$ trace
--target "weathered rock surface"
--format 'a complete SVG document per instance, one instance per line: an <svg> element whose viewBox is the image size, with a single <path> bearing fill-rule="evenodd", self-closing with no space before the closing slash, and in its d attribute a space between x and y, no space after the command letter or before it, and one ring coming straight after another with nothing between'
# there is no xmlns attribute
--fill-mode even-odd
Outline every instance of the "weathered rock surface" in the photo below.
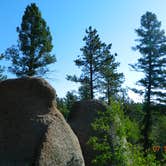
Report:
<svg viewBox="0 0 166 166"><path fill-rule="evenodd" d="M95 134L92 129L91 127L91 123L96 119L98 115L98 111L105 111L106 107L100 102L96 100L86 100L88 101L83 101L77 102L74 104L73 109L69 117L69 123L71 127L77 136L79 140L82 150L86 166L90 166L92 165L91 162L95 155L95 152L88 146L87 141L89 140L90 136L92 136Z"/></svg>
<svg viewBox="0 0 166 166"><path fill-rule="evenodd" d="M64 119L60 112L56 109L55 104L55 91L47 82L42 79L36 78L31 78L27 77L29 78L12 79L0 82L0 166L27 166L31 165L48 166L84 166L84 163L79 143L77 138L74 134L69 126Z"/></svg>

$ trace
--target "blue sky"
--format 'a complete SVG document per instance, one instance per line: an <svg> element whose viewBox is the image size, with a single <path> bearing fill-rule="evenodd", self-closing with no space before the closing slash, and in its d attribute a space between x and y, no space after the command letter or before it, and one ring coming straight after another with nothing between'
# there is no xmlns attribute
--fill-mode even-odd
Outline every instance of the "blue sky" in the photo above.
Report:
<svg viewBox="0 0 166 166"><path fill-rule="evenodd" d="M160 21L162 21L162 28L166 30L166 0L124 0L76 0L33 0L35 1L28 0L1 0L0 20L0 53L4 52L4 50L17 42L18 36L16 32L16 27L20 26L23 13L27 5L33 2L36 3L42 13L43 18L45 19L53 37L53 42L54 48L52 52L57 57L57 61L51 68L52 72L49 76L49 81L57 91L58 96L63 97L67 91L73 90L77 90L78 85L70 82L65 79L67 74L77 74L81 72L74 64L73 60L77 58L77 55L81 54L80 49L84 44L82 40L85 34L85 29L90 25L94 28L96 28L103 42L112 43L112 53L117 52L118 55L117 60L121 63L119 71L124 73L125 77L125 82L123 86L135 87L135 83L141 76L141 74L131 71L130 70L128 64L136 62L136 60L139 56L139 52L135 52L130 48L136 44L134 40L137 38L134 30L140 26L140 18L147 10L155 13ZM140 98L131 92L130 91L129 95L137 102ZM11 74L10 77L14 77Z"/></svg>

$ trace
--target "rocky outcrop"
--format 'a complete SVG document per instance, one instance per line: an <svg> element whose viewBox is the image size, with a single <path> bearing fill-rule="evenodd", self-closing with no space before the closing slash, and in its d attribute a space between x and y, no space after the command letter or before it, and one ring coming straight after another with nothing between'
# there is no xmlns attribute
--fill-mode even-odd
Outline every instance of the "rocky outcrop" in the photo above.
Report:
<svg viewBox="0 0 166 166"><path fill-rule="evenodd" d="M91 123L98 117L98 111L105 111L106 107L100 101L94 100L86 100L88 101L84 101L76 102L73 107L72 111L69 117L69 123L71 127L77 136L79 140L82 150L85 161L85 165L87 166L91 166L92 165L91 162L95 155L95 153L87 143L90 137L91 136L95 135L95 134L91 127Z"/></svg>
<svg viewBox="0 0 166 166"><path fill-rule="evenodd" d="M16 79L12 79L0 82L0 166L27 166L31 165L48 166L84 166L84 163L79 143L76 137L69 126L64 119L60 112L56 109L55 104L55 91L45 80L37 78L31 78L27 77L27 78Z"/></svg>

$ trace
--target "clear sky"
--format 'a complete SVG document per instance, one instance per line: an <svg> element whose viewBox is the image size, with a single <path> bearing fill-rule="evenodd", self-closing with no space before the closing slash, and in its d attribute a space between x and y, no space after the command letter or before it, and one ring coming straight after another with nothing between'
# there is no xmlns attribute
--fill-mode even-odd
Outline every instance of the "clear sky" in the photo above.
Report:
<svg viewBox="0 0 166 166"><path fill-rule="evenodd" d="M5 49L16 43L18 36L16 32L16 27L20 25L22 16L27 5L31 3L35 2L39 8L50 29L53 39L54 50L51 52L57 56L57 61L51 68L52 72L51 72L49 81L57 91L58 96L63 97L67 91L73 90L77 90L77 85L68 81L65 79L67 74L78 74L80 71L74 64L73 60L77 58L77 55L81 54L80 49L84 44L82 40L85 34L85 29L90 25L94 28L96 28L103 42L112 43L112 53L117 52L118 55L117 60L121 63L119 71L124 73L125 77L125 82L123 86L135 87L135 82L139 79L141 75L130 70L128 64L136 62L136 60L139 56L139 52L135 52L130 48L136 44L134 41L137 37L133 29L137 29L140 25L140 18L147 10L155 13L160 21L162 21L162 28L166 30L166 0L33 0L35 1L27 0L1 0L0 21L0 53L4 52ZM129 94L136 102L140 99L131 92ZM11 74L10 77L14 77Z"/></svg>

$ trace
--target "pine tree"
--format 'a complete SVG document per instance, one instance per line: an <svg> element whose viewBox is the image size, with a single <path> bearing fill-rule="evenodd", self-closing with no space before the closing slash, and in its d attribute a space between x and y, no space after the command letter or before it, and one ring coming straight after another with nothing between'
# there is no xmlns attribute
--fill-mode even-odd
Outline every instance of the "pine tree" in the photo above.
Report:
<svg viewBox="0 0 166 166"><path fill-rule="evenodd" d="M85 100L90 99L91 94L90 93L90 80L86 75L82 81L81 80L81 85L78 90L79 99L81 100Z"/></svg>
<svg viewBox="0 0 166 166"><path fill-rule="evenodd" d="M133 69L144 73L144 78L143 78L138 81L138 85L141 85L146 90L142 91L138 91L142 94L144 94L144 109L145 113L143 130L144 142L144 148L145 150L149 148L150 148L151 144L150 138L150 134L152 122L152 107L154 103L158 103L158 102L162 103L166 101L166 95L164 92L166 89L166 39L164 30L161 30L161 22L158 21L156 15L150 12L146 12L141 18L141 27L138 29L136 29L136 33L140 37L136 40L138 43L134 49L139 51L140 52L142 56L138 59L137 63L133 65L131 65Z"/></svg>
<svg viewBox="0 0 166 166"><path fill-rule="evenodd" d="M82 52L82 55L78 57L75 61L75 64L82 69L82 73L80 77L72 76L67 76L67 79L76 82L80 82L82 86L81 86L79 90L84 96L90 97L87 99L92 99L94 98L94 94L98 87L98 81L100 68L102 64L103 60L102 48L104 44L104 43L101 42L98 34L96 29L92 29L91 25L87 30L86 28L86 34L84 38L83 37L83 41L85 41L85 46L79 50L83 51Z"/></svg>
<svg viewBox="0 0 166 166"><path fill-rule="evenodd" d="M79 98L80 100L84 100L91 99L90 83L90 80L87 74L87 77L86 75L82 75L85 73L81 73L83 74L79 77L75 76L77 75L71 76L72 75L67 75L67 80L74 81L72 82L80 83L81 85L78 90Z"/></svg>
<svg viewBox="0 0 166 166"><path fill-rule="evenodd" d="M70 113L72 110L73 105L76 101L77 103L78 98L74 93L74 91L70 92L71 91L68 91L65 97L65 100L66 106Z"/></svg>
<svg viewBox="0 0 166 166"><path fill-rule="evenodd" d="M124 79L123 73L118 73L117 69L120 64L121 63L116 62L115 59L116 55L117 56L116 52L115 54L111 54L110 50L112 45L110 43L108 46L106 45L103 46L103 57L105 57L105 60L103 62L100 70L101 78L99 81L100 87L102 91L103 89L105 96L105 97L107 100L108 104L110 104L110 98L111 98L115 99L117 96L117 94L120 90L121 84L123 83Z"/></svg>
<svg viewBox="0 0 166 166"><path fill-rule="evenodd" d="M35 3L31 3L33 4L27 6L23 16L22 19L21 27L17 27L18 36L19 36L18 42L18 46L13 46L10 48L8 48L5 54L6 57L11 60L12 64L12 65L9 69L12 73L16 74L18 77L25 76L44 75L48 70L47 64L48 65L55 62L56 60L55 56L50 54L51 51L53 47L52 42L52 37L50 33L49 27L47 25L45 21L42 17L41 13Z"/></svg>
<svg viewBox="0 0 166 166"><path fill-rule="evenodd" d="M85 80L83 83L82 81L80 88L79 86L78 92L80 100L85 100L90 99L90 93L89 89L90 89L89 81L86 82Z"/></svg>

